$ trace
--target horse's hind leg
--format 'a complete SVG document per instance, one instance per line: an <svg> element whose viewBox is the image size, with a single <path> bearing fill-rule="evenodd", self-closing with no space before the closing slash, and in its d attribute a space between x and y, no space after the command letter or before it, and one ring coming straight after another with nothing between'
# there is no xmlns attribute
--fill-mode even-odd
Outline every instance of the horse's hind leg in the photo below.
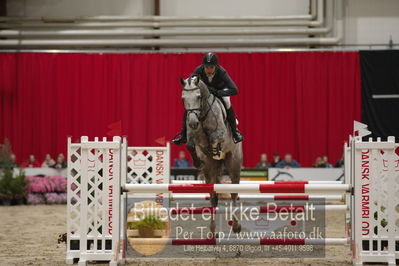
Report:
<svg viewBox="0 0 399 266"><path fill-rule="evenodd" d="M233 222L232 227L233 227L233 231L234 233L238 233L241 232L241 225L239 221L239 220L235 214L232 215ZM234 209L237 208L237 204L236 202L238 194L236 193L231 193L233 207Z"/></svg>
<svg viewBox="0 0 399 266"><path fill-rule="evenodd" d="M242 159L238 158L235 158L231 153L226 157L225 164L226 167L229 171L230 177L232 184L239 184L240 180L240 175ZM234 233L238 233L241 232L241 225L239 222L239 220L235 214L233 214L232 217L233 221L232 228ZM232 204L234 209L237 208L237 201L238 193L231 193Z"/></svg>

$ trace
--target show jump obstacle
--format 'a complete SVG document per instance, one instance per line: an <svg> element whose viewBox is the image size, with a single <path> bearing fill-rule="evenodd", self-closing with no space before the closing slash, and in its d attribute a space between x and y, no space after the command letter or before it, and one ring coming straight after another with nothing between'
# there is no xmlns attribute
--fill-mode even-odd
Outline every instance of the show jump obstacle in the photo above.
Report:
<svg viewBox="0 0 399 266"><path fill-rule="evenodd" d="M398 232L399 220L399 158L395 151L398 146L392 136L385 141L377 140L362 141L362 138L370 133L366 125L355 122L355 136L349 138L349 145L344 145L345 163L345 184L337 182L271 182L231 184L195 184L169 183L169 147L128 147L126 139L114 136L113 141L95 139L91 141L86 137L81 137L81 143L73 143L68 139L68 179L67 264L73 264L75 258L79 260L79 265L86 265L86 261L109 261L112 266L125 261L126 236L124 231L126 219L126 207L123 200L127 195L127 191L134 195L152 193L158 195L177 195L172 198L192 198L198 195L205 199L213 192L222 193L238 192L241 198L253 196L270 200L279 200L290 201L320 199L324 197L313 193L323 193L325 200L339 200L344 198L347 205L339 206L326 205L325 210L347 210L348 238L312 239L278 239L262 238L246 241L235 239L165 239L168 245L202 245L237 244L268 245L340 244L351 244L354 264L362 264L366 262L374 262L394 264L399 257L399 236ZM304 206L294 206L295 211L304 211ZM137 239L145 244L150 239ZM262 211L269 211L263 206L258 206ZM198 208L197 213L203 212L203 208Z"/></svg>

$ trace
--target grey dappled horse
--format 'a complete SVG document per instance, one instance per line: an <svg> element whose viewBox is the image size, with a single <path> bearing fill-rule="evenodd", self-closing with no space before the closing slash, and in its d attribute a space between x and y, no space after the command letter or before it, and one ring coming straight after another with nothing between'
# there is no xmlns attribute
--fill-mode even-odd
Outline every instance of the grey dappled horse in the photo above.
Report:
<svg viewBox="0 0 399 266"><path fill-rule="evenodd" d="M185 110L187 113L187 147L190 152L194 162L199 171L205 178L206 184L220 184L224 167L226 168L229 174L232 184L239 184L240 178L240 172L243 156L241 142L236 144L233 141L231 130L226 120L226 111L223 104L215 95L211 94L206 85L198 76L193 76L185 80L179 79L183 86L182 95ZM233 216L233 232L240 232L241 226L238 221L237 217ZM211 196L212 207L216 207L218 203L218 195L214 192ZM212 216L210 228L215 237L215 221ZM232 205L236 206L237 193L231 193Z"/></svg>

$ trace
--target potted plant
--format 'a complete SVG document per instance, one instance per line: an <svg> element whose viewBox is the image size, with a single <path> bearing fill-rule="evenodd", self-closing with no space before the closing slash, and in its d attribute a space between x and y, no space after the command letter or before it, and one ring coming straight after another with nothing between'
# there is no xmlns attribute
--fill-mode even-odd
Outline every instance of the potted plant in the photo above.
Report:
<svg viewBox="0 0 399 266"><path fill-rule="evenodd" d="M13 176L13 171L9 168L5 168L3 171L3 176L0 180L0 197L2 201L3 205L20 204L24 203L26 183L24 174L22 169L16 177Z"/></svg>
<svg viewBox="0 0 399 266"><path fill-rule="evenodd" d="M139 232L137 226L137 222L128 222L127 225L127 237L137 237L139 236Z"/></svg>
<svg viewBox="0 0 399 266"><path fill-rule="evenodd" d="M25 175L22 169L20 169L19 172L19 174L12 179L10 185L12 196L14 203L15 204L22 204L24 203L26 186L27 186L27 183L25 179Z"/></svg>
<svg viewBox="0 0 399 266"><path fill-rule="evenodd" d="M23 203L25 192L26 184L24 172L20 170L18 175L14 178L14 170L15 164L10 160L11 156L11 147L7 138L4 145L0 145L1 149L0 160L0 200L3 205L7 205Z"/></svg>
<svg viewBox="0 0 399 266"><path fill-rule="evenodd" d="M152 215L147 215L142 219L138 221L133 221L128 223L128 235L132 236L138 236L146 238L158 237L162 237L164 235L166 227L166 222L162 221L158 216Z"/></svg>
<svg viewBox="0 0 399 266"><path fill-rule="evenodd" d="M2 204L7 206L11 205L12 197L13 196L12 191L11 184L13 180L13 176L12 169L11 169L7 167L3 169L2 177L0 180L0 198L2 202Z"/></svg>

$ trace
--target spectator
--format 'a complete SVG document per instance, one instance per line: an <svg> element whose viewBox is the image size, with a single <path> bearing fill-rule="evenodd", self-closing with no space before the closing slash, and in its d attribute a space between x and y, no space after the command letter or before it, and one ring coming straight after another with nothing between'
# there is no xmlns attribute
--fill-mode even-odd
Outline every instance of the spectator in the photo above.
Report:
<svg viewBox="0 0 399 266"><path fill-rule="evenodd" d="M335 166L336 168L340 168L344 166L344 155L343 153L341 159L336 162Z"/></svg>
<svg viewBox="0 0 399 266"><path fill-rule="evenodd" d="M61 153L57 156L57 159L56 163L49 167L51 167L56 169L60 169L67 168L67 162L63 159L65 158L63 154Z"/></svg>
<svg viewBox="0 0 399 266"><path fill-rule="evenodd" d="M16 161L16 155L13 153L11 153L10 157L11 167L14 168L18 168L18 165Z"/></svg>
<svg viewBox="0 0 399 266"><path fill-rule="evenodd" d="M50 154L46 154L45 159L42 164L43 169L44 168L48 168L57 163L52 159Z"/></svg>
<svg viewBox="0 0 399 266"><path fill-rule="evenodd" d="M322 167L327 168L332 168L332 165L328 162L328 158L325 154L322 158Z"/></svg>
<svg viewBox="0 0 399 266"><path fill-rule="evenodd" d="M317 157L315 162L312 167L316 168L320 168L323 167L322 164L323 162L321 157Z"/></svg>
<svg viewBox="0 0 399 266"><path fill-rule="evenodd" d="M279 162L276 166L278 168L299 168L300 166L300 164L296 161L292 159L292 155L288 153L285 155L285 159Z"/></svg>
<svg viewBox="0 0 399 266"><path fill-rule="evenodd" d="M344 165L344 161L342 157L341 159L336 162L335 167L338 168L342 168Z"/></svg>
<svg viewBox="0 0 399 266"><path fill-rule="evenodd" d="M180 151L179 154L179 158L174 160L174 164L173 166L177 168L189 168L190 166L188 159L186 159L186 156L184 151Z"/></svg>
<svg viewBox="0 0 399 266"><path fill-rule="evenodd" d="M260 159L261 160L257 163L256 168L259 169L266 169L270 167L271 167L271 165L269 161L267 159L267 154L263 153L262 152Z"/></svg>
<svg viewBox="0 0 399 266"><path fill-rule="evenodd" d="M271 167L276 167L277 165L281 160L279 153L274 153L273 156L273 160L271 164Z"/></svg>
<svg viewBox="0 0 399 266"><path fill-rule="evenodd" d="M35 157L32 153L30 156L29 154L29 159L21 165L21 167L28 168L40 167L40 163L38 161L37 162Z"/></svg>

